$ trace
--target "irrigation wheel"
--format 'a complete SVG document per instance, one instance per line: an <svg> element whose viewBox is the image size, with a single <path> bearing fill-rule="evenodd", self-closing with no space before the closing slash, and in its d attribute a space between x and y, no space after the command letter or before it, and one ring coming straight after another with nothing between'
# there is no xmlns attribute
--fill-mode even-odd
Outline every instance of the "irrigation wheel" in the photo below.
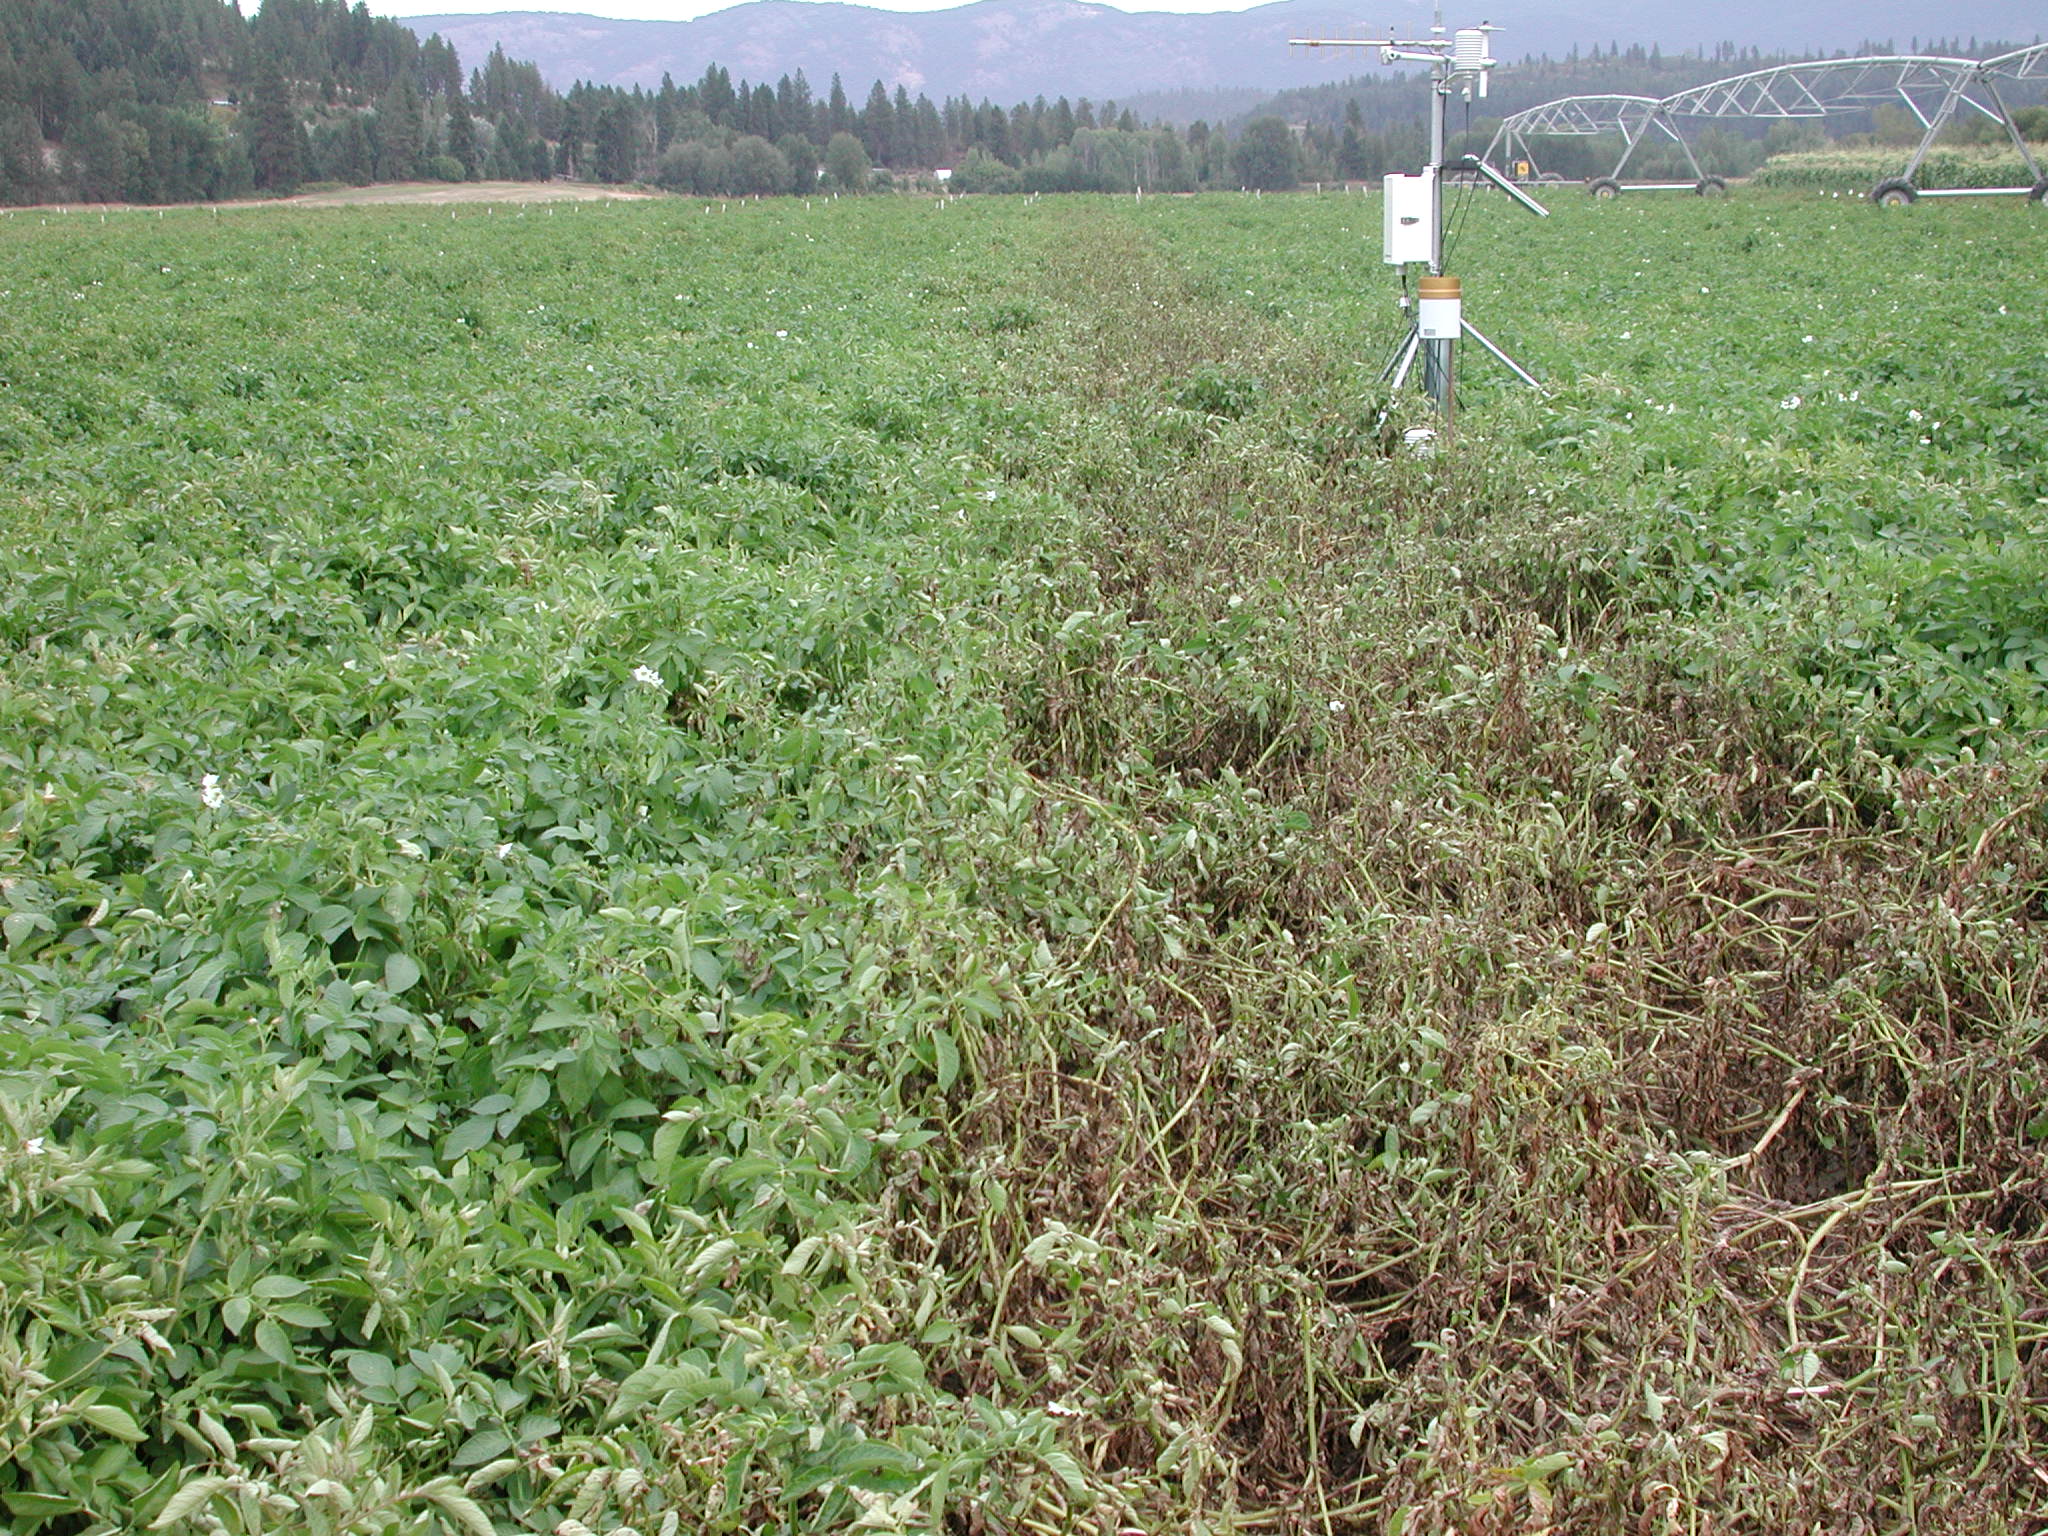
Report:
<svg viewBox="0 0 2048 1536"><path fill-rule="evenodd" d="M2036 206L2048 206L2048 177L2036 183L2030 190L2028 194L2029 201Z"/></svg>
<svg viewBox="0 0 2048 1536"><path fill-rule="evenodd" d="M1907 206L1917 201L1919 192L1908 180L1894 179L1879 183L1870 194L1871 200L1879 206L1892 207Z"/></svg>
<svg viewBox="0 0 2048 1536"><path fill-rule="evenodd" d="M1611 177L1600 177L1587 183L1587 191L1596 199L1609 200L1619 196L1622 190L1618 181Z"/></svg>
<svg viewBox="0 0 2048 1536"><path fill-rule="evenodd" d="M1728 190L1727 183L1723 177L1709 174L1700 178L1694 189L1697 195L1703 197L1712 197L1725 196Z"/></svg>

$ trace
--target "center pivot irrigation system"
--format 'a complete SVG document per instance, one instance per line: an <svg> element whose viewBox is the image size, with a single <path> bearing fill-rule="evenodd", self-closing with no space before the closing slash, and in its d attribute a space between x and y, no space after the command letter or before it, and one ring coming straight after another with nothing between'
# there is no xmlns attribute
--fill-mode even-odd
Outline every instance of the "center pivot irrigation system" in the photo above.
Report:
<svg viewBox="0 0 2048 1536"><path fill-rule="evenodd" d="M1625 191L1694 190L1703 195L1724 190L1722 180L1703 171L1683 130L1687 124L1716 120L1801 121L1870 111L1880 106L1903 107L1920 127L1922 135L1899 175L1879 182L1871 191L1872 201L1890 205L1943 196L2028 195L2037 203L2048 197L2048 176L2016 123L2002 90L2048 80L2048 44L2039 43L1985 59L1924 55L1896 55L1814 60L1745 73L1662 97L1589 95L1561 98L1505 117L1485 155L1486 160L1537 161L1529 141L1546 137L1619 135L1624 151L1611 171L1586 183L1592 195L1609 199ZM1979 116L2002 127L2029 173L2029 184L1999 187L1937 189L1919 187L1916 179L1941 132L1960 116ZM1639 146L1654 133L1677 143L1696 179L1689 182L1623 181Z"/></svg>
<svg viewBox="0 0 2048 1536"><path fill-rule="evenodd" d="M1382 63L1419 62L1431 66L1430 159L1419 175L1388 175L1384 182L1384 263L1404 269L1403 308L1412 310L1409 333L1381 375L1397 389L1404 384L1418 356L1422 359L1424 386L1450 421L1455 408L1454 347L1460 336L1469 336L1525 383L1534 386L1538 381L1463 315L1460 279L1444 273L1443 173L1445 169L1447 104L1452 94L1485 97L1489 75L1498 62L1491 56L1491 24L1446 34L1440 9L1427 39L1369 38L1290 39L1290 46L1309 48L1355 48L1379 51ZM1548 210L1483 160L1464 157L1458 168L1476 171L1536 216L1548 217ZM1427 266L1412 307L1406 292L1406 267L1416 264Z"/></svg>

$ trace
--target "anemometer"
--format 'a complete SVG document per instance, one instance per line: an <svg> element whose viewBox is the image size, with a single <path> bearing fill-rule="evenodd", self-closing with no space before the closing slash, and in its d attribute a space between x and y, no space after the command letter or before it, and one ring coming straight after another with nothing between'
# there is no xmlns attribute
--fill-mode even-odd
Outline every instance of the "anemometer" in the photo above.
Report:
<svg viewBox="0 0 2048 1536"><path fill-rule="evenodd" d="M1420 357L1424 387L1449 421L1455 408L1454 347L1459 338L1469 336L1525 383L1534 386L1538 381L1464 316L1460 280L1443 272L1447 102L1455 92L1467 100L1486 97L1490 72L1498 65L1491 53L1491 36L1498 29L1488 23L1446 34L1439 5L1430 38L1290 39L1291 47L1378 49L1382 63L1417 62L1431 66L1430 161L1418 174L1384 177L1383 263L1403 270L1402 308L1409 311L1410 330L1381 376L1399 390ZM1548 210L1484 160L1467 156L1456 169L1481 176L1537 216L1548 217ZM1412 306L1405 291L1406 269L1418 265L1426 267Z"/></svg>

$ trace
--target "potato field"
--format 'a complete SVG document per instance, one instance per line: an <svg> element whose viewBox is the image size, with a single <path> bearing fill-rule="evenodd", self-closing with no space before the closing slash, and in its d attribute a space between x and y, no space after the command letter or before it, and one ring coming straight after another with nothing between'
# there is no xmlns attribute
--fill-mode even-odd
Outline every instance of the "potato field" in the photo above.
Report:
<svg viewBox="0 0 2048 1536"><path fill-rule="evenodd" d="M1585 1536L2033 1536L2048 1523L2048 219L2020 198L1884 209L1809 188L1715 199L1560 195L1542 223L1485 194L1460 211L1450 255L1471 319L1547 382L1529 391L1466 345L1455 437L1376 382L1401 328L1372 197L925 199L12 214L0 223L0 1504L19 1535L816 1532Z"/></svg>

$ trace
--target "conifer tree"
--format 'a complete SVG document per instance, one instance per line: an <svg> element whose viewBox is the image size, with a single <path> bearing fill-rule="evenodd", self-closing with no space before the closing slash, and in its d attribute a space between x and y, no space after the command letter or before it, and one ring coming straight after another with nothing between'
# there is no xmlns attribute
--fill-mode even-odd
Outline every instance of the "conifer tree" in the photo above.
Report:
<svg viewBox="0 0 2048 1536"><path fill-rule="evenodd" d="M249 157L257 189L286 195L296 189L306 174L301 127L284 76L274 56L263 54L256 65L246 120L246 134Z"/></svg>
<svg viewBox="0 0 2048 1536"><path fill-rule="evenodd" d="M625 101L615 100L600 110L593 136L592 173L598 181L615 184L633 179L635 172L633 148L633 119Z"/></svg>
<svg viewBox="0 0 2048 1536"><path fill-rule="evenodd" d="M783 135L796 134L810 136L813 130L813 105L810 87L800 68L793 76L785 75L777 82L776 93L778 123Z"/></svg>
<svg viewBox="0 0 2048 1536"><path fill-rule="evenodd" d="M329 173L335 178L356 186L366 185L375 179L376 149L363 114L351 112L338 131L335 161Z"/></svg>
<svg viewBox="0 0 2048 1536"><path fill-rule="evenodd" d="M41 128L34 114L24 106L0 112L0 203L29 204L43 200L48 195L50 187Z"/></svg>
<svg viewBox="0 0 2048 1536"><path fill-rule="evenodd" d="M889 160L892 165L911 166L919 164L916 111L905 87L898 84L891 102L891 135Z"/></svg>
<svg viewBox="0 0 2048 1536"><path fill-rule="evenodd" d="M729 72L714 63L708 67L699 86L700 106L714 125L725 126L732 115L736 99Z"/></svg>
<svg viewBox="0 0 2048 1536"><path fill-rule="evenodd" d="M73 129L63 145L69 179L81 199L90 202L116 202L124 196L128 182L128 147L122 124L107 112L98 113Z"/></svg>
<svg viewBox="0 0 2048 1536"><path fill-rule="evenodd" d="M885 86L879 79L873 83L860 119L859 136L871 162L885 164L890 163L893 144L894 111Z"/></svg>
<svg viewBox="0 0 2048 1536"><path fill-rule="evenodd" d="M1016 158L1008 120L1001 107L992 107L988 110L984 135L984 144L990 154L1006 164L1016 165Z"/></svg>
<svg viewBox="0 0 2048 1536"><path fill-rule="evenodd" d="M480 174L480 161L474 123L462 92L458 91L449 97L446 152L462 164L466 180L477 180Z"/></svg>
<svg viewBox="0 0 2048 1536"><path fill-rule="evenodd" d="M410 180L418 175L423 138L420 99L409 75L400 75L379 103L377 120L378 146L377 174L380 179L390 181Z"/></svg>
<svg viewBox="0 0 2048 1536"><path fill-rule="evenodd" d="M662 78L661 87L654 97L652 110L655 130L655 145L657 155L665 151L675 136L676 123L681 111L681 96L671 74L665 71Z"/></svg>
<svg viewBox="0 0 2048 1536"><path fill-rule="evenodd" d="M1336 158L1336 164L1339 176L1352 180L1364 179L1372 174L1362 135L1362 121L1358 101L1354 98L1346 102L1345 122Z"/></svg>
<svg viewBox="0 0 2048 1536"><path fill-rule="evenodd" d="M916 162L923 167L936 167L946 159L947 148L944 128L937 107L926 97L920 94L916 106Z"/></svg>
<svg viewBox="0 0 2048 1536"><path fill-rule="evenodd" d="M554 175L566 178L577 176L583 164L583 142L585 135L585 116L586 104L582 96L573 92L564 100L559 134L554 153Z"/></svg>

